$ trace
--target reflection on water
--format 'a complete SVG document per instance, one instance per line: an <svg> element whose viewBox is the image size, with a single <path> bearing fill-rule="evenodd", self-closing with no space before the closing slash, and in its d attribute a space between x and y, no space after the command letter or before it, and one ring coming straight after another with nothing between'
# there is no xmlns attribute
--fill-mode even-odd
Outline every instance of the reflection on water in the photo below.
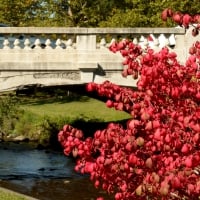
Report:
<svg viewBox="0 0 200 200"><path fill-rule="evenodd" d="M40 199L41 200L95 200L99 196L103 196L107 199L114 199L109 197L103 192L95 189L87 176L83 176L74 172L74 161L70 158L63 155L63 153L58 152L54 152L34 149L29 146L20 144L10 144L0 143L0 186L2 186Z"/></svg>

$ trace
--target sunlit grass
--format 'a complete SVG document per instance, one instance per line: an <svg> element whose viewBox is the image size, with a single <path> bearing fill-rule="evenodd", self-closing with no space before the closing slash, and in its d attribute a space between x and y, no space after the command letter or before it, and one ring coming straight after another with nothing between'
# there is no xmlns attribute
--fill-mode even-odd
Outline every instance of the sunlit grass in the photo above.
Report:
<svg viewBox="0 0 200 200"><path fill-rule="evenodd" d="M42 101L42 102L38 99L33 100L29 101L28 100L19 107L23 108L26 112L31 112L31 113L40 117L44 116L59 117L61 117L59 116L71 118L84 117L90 119L97 119L105 121L103 122L116 121L130 118L129 114L124 112L115 110L114 108L111 109L106 107L105 103L99 100L91 98L85 98L85 100L75 101L70 101L68 102L64 100L56 101L52 101L48 99Z"/></svg>
<svg viewBox="0 0 200 200"><path fill-rule="evenodd" d="M0 191L0 199L3 200L32 200L30 199L29 198L25 196L21 196L20 194L14 192L4 189L1 188Z"/></svg>
<svg viewBox="0 0 200 200"><path fill-rule="evenodd" d="M57 133L65 124L69 124L79 129L83 130L86 135L92 135L96 130L105 128L109 122L113 122L120 123L125 125L126 120L130 119L131 116L127 113L122 111L118 111L113 108L106 107L105 103L101 100L85 96L77 95L67 96L42 94L41 96L35 95L29 96L25 95L17 96L13 95L12 100L5 104L8 108L12 106L12 112L8 112L8 116L3 118L2 126L8 136L13 138L17 136L21 135L28 138L32 140L43 142L48 140L51 135ZM4 109L5 112L8 109Z"/></svg>

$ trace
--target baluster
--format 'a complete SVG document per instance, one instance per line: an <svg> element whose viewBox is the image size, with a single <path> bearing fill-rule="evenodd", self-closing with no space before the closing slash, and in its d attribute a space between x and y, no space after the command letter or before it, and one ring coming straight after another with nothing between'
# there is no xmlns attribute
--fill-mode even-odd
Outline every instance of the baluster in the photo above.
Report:
<svg viewBox="0 0 200 200"><path fill-rule="evenodd" d="M168 45L168 39L163 35L165 34L160 34L160 36L158 38L159 44L159 48L162 48Z"/></svg>
<svg viewBox="0 0 200 200"><path fill-rule="evenodd" d="M61 39L57 39L56 42L56 48L54 49L64 49L61 47L62 41L61 43Z"/></svg>
<svg viewBox="0 0 200 200"><path fill-rule="evenodd" d="M142 34L139 39L139 42L143 42L145 39L145 38Z"/></svg>
<svg viewBox="0 0 200 200"><path fill-rule="evenodd" d="M140 39L139 37L139 41L138 45L139 45L143 48L144 47L143 44L145 39L143 35L141 35Z"/></svg>
<svg viewBox="0 0 200 200"><path fill-rule="evenodd" d="M154 34L150 34L150 36L154 42L156 39L156 38Z"/></svg>
<svg viewBox="0 0 200 200"><path fill-rule="evenodd" d="M14 44L14 49L21 49L20 44L20 43L19 39L15 39Z"/></svg>
<svg viewBox="0 0 200 200"><path fill-rule="evenodd" d="M112 47L112 45L116 43L116 39L114 38L113 37L108 45L108 48ZM114 50L116 53L117 50L115 46L113 46L112 50L113 48L113 52Z"/></svg>
<svg viewBox="0 0 200 200"><path fill-rule="evenodd" d="M116 42L116 39L114 38L112 38L109 46Z"/></svg>
<svg viewBox="0 0 200 200"><path fill-rule="evenodd" d="M73 40L71 38L67 40L66 45L66 49L73 49Z"/></svg>
<svg viewBox="0 0 200 200"><path fill-rule="evenodd" d="M26 50L30 50L31 49L30 46L30 41L27 37L24 42L24 49Z"/></svg>
<svg viewBox="0 0 200 200"><path fill-rule="evenodd" d="M100 49L105 49L106 47L106 42L105 38L102 38L100 42Z"/></svg>
<svg viewBox="0 0 200 200"><path fill-rule="evenodd" d="M41 49L41 43L40 39L36 39L34 43L35 46L34 49Z"/></svg>
<svg viewBox="0 0 200 200"><path fill-rule="evenodd" d="M175 35L173 34L171 34L168 40L169 40L169 44L170 48L174 48L176 45Z"/></svg>
<svg viewBox="0 0 200 200"><path fill-rule="evenodd" d="M136 38L133 39L133 44L137 45L138 43L138 39Z"/></svg>
<svg viewBox="0 0 200 200"><path fill-rule="evenodd" d="M139 45L140 45L142 49L146 49L148 44L148 42L147 38L146 38L143 36L141 36L139 40Z"/></svg>
<svg viewBox="0 0 200 200"><path fill-rule="evenodd" d="M51 43L52 43L50 39L47 39L45 43L46 46L45 49L52 49Z"/></svg>
<svg viewBox="0 0 200 200"><path fill-rule="evenodd" d="M3 43L3 49L7 49L5 50L10 49L10 43L8 39L5 39Z"/></svg>

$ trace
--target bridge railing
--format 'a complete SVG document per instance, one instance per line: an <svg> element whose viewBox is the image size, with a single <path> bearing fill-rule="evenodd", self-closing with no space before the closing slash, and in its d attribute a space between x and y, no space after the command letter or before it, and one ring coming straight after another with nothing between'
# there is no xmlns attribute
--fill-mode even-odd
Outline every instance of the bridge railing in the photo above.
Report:
<svg viewBox="0 0 200 200"><path fill-rule="evenodd" d="M37 47L45 48L50 49L57 49L61 47L63 49L92 50L99 48L108 46L112 39L126 38L127 37L133 39L134 42L146 45L148 44L157 46L162 47L168 45L179 48L183 45L183 41L185 34L185 30L181 28L78 28L38 27L0 27L0 48L5 49L27 49Z"/></svg>
<svg viewBox="0 0 200 200"><path fill-rule="evenodd" d="M0 90L17 86L24 84L38 83L47 85L52 84L80 84L92 81L97 82L101 82L105 80L109 80L115 83L123 85L133 85L133 79L122 79L121 72L123 67L122 63L123 59L119 52L115 54L109 51L108 48L113 41L128 38L144 47L150 45L153 49L158 50L165 46L171 50L176 52L179 61L184 63L188 55L188 51L193 42L200 39L200 36L194 38L191 35L191 28L187 32L182 28L79 28L47 27L0 27Z"/></svg>
<svg viewBox="0 0 200 200"><path fill-rule="evenodd" d="M129 37L136 43L139 43L143 45L153 45L161 48L166 45L173 47L180 48L183 46L183 42L185 34L185 30L181 28L78 28L44 27L0 27L0 49L33 49L34 47L38 47L50 49L57 49L61 47L63 49L91 50L97 49L103 47L107 47L113 38L117 39Z"/></svg>
<svg viewBox="0 0 200 200"><path fill-rule="evenodd" d="M60 49L65 50L89 51L93 51L99 49L104 49L108 47L112 41L121 39L126 38L132 39L134 43L138 43L142 46L151 46L151 48L158 50L165 46L167 46L177 52L179 60L183 63L186 59L188 50L191 45L191 36L187 36L185 29L181 28L77 28L69 27L71 28L55 27L0 27L0 50L22 50L41 49L56 50Z"/></svg>

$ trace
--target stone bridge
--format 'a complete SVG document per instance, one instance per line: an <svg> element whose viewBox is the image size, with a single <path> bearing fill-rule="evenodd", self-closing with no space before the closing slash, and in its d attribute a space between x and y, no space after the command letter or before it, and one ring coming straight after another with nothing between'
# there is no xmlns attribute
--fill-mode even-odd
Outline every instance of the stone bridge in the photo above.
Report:
<svg viewBox="0 0 200 200"><path fill-rule="evenodd" d="M198 39L191 36L191 30L186 31L182 28L72 28L50 27L0 27L0 91L11 90L15 90L23 85L37 84L46 86L57 85L65 85L84 84L92 81L98 83L109 80L120 85L129 86L133 86L137 83L130 77L124 78L120 75L123 67L122 63L123 59L119 52L115 54L109 51L108 47L113 41L125 38L129 38L143 46L151 45L152 48L159 50L164 46L168 46L171 50L177 53L179 61L184 63L188 55L188 50L194 41ZM150 35L153 41L148 39Z"/></svg>

